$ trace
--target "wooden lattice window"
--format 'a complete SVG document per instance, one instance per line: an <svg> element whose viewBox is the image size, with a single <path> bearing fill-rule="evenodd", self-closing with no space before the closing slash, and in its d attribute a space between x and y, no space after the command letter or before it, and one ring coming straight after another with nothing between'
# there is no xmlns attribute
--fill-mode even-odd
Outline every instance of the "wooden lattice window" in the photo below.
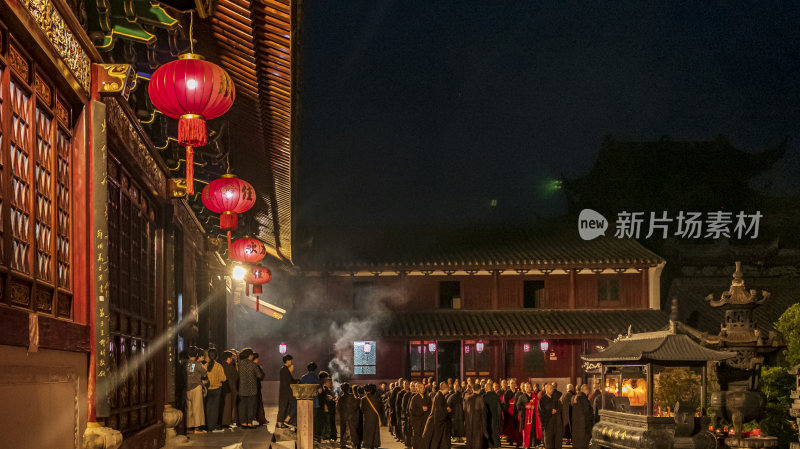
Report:
<svg viewBox="0 0 800 449"><path fill-rule="evenodd" d="M65 319L73 319L72 272L72 255L70 245L72 230L70 193L72 182L70 163L72 151L72 108L36 63L12 37L5 46L0 46L0 296L6 304Z"/></svg>
<svg viewBox="0 0 800 449"><path fill-rule="evenodd" d="M135 432L156 422L156 406L154 394L154 363L148 352L156 331L155 312L155 293L156 230L154 205L128 171L120 163L112 154L109 158L107 187L108 201L109 257L111 328L111 337L109 343L110 365L110 376L117 388L110 392L111 413L107 420L108 425L125 433ZM123 378L119 368L132 361L134 368Z"/></svg>

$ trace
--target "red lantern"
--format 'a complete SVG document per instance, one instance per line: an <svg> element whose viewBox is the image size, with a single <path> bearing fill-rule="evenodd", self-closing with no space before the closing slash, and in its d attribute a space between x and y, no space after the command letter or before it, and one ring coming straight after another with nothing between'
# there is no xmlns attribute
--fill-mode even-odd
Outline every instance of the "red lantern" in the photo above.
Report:
<svg viewBox="0 0 800 449"><path fill-rule="evenodd" d="M253 293L254 295L259 295L263 293L262 285L268 283L272 277L272 273L268 268L258 265L253 267L248 277L248 281L247 282L253 286ZM260 298L256 296L256 310L259 311L260 302Z"/></svg>
<svg viewBox="0 0 800 449"><path fill-rule="evenodd" d="M233 242L230 247L229 255L232 260L238 261L244 263L256 263L262 260L266 254L266 246L259 240L251 238L241 238Z"/></svg>
<svg viewBox="0 0 800 449"><path fill-rule="evenodd" d="M220 228L227 231L229 249L231 242L231 230L238 229L238 214L246 212L252 208L256 199L253 187L245 181L237 178L231 174L225 174L221 178L212 181L203 188L201 199L206 208L215 213L221 214L220 219Z"/></svg>
<svg viewBox="0 0 800 449"><path fill-rule="evenodd" d="M180 55L178 60L172 61L162 66L153 73L150 79L148 93L155 108L168 117L178 120L178 143L186 148L186 170L187 194L194 194L193 174L194 170L193 147L205 146L207 142L206 120L217 118L227 112L232 105L235 97L235 89L231 78L220 66L203 60L202 56L191 53Z"/></svg>

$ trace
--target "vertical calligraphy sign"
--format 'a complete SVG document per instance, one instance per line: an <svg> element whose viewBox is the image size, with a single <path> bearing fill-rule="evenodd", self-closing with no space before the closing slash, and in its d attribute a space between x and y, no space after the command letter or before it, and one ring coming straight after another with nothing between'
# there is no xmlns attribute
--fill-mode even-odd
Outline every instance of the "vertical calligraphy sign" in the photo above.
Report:
<svg viewBox="0 0 800 449"><path fill-rule="evenodd" d="M95 285L94 310L94 321L96 393L96 417L109 417L110 410L108 396L111 386L111 376L109 360L109 291L108 217L107 194L107 145L106 122L106 105L100 102L92 101L92 160L93 218L94 226L93 233L94 281Z"/></svg>

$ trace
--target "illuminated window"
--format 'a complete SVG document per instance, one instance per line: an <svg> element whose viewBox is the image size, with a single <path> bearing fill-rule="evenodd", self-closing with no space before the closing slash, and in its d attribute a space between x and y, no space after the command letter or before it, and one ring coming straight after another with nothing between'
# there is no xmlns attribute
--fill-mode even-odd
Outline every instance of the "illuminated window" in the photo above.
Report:
<svg viewBox="0 0 800 449"><path fill-rule="evenodd" d="M433 375L436 369L436 357L437 345L435 341L411 341L409 345L409 353L410 369L412 376Z"/></svg>
<svg viewBox="0 0 800 449"><path fill-rule="evenodd" d="M376 356L377 350L375 341L354 341L354 364L353 375L372 375L376 374Z"/></svg>

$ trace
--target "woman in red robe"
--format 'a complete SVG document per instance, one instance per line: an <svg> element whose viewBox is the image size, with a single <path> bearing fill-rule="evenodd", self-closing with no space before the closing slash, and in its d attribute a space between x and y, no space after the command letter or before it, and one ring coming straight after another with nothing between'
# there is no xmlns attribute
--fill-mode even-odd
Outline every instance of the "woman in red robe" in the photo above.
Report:
<svg viewBox="0 0 800 449"><path fill-rule="evenodd" d="M538 413L538 404L539 400L537 394L539 392L532 391L529 383L523 384L524 394L521 399L522 407L525 417L521 416L523 424L523 447L527 449L533 447L537 446L542 439L542 431L541 422Z"/></svg>
<svg viewBox="0 0 800 449"><path fill-rule="evenodd" d="M519 427L520 429L518 415L515 406L515 398L518 393L515 379L511 379L508 387L503 396L503 402L504 408L503 433L506 437L507 443L512 446L519 447Z"/></svg>

